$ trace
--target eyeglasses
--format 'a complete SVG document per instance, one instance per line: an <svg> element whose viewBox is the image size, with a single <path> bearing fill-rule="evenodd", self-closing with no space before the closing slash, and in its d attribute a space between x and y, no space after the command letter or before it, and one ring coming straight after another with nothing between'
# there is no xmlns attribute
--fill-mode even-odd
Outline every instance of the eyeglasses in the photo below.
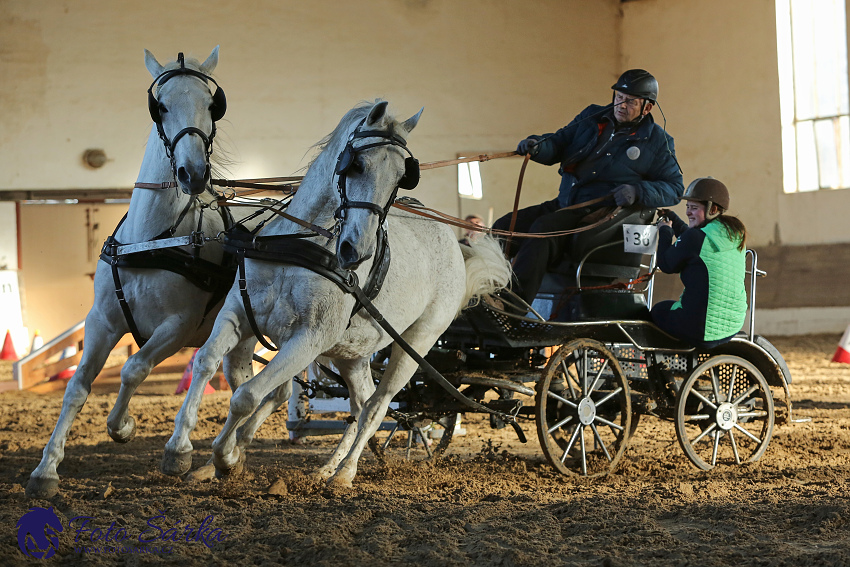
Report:
<svg viewBox="0 0 850 567"><path fill-rule="evenodd" d="M622 106L627 106L631 108L635 108L639 106L643 99L639 98L631 98L621 94L617 92L614 99L615 105Z"/></svg>

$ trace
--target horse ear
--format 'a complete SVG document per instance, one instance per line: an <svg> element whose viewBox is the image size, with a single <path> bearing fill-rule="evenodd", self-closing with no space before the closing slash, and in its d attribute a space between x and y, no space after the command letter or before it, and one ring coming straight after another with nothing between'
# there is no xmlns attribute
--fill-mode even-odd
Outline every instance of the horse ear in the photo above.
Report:
<svg viewBox="0 0 850 567"><path fill-rule="evenodd" d="M409 133L416 127L424 109L423 106L416 114L405 121L400 125L405 131Z"/></svg>
<svg viewBox="0 0 850 567"><path fill-rule="evenodd" d="M386 110L388 105L388 101L381 101L374 105L370 111L368 117L366 121L366 125L372 127L376 126L378 122L386 116Z"/></svg>
<svg viewBox="0 0 850 567"><path fill-rule="evenodd" d="M159 63L151 52L146 49L144 50L145 56L145 65L151 76L155 78L162 74L164 70L163 66L159 64Z"/></svg>
<svg viewBox="0 0 850 567"><path fill-rule="evenodd" d="M216 46L212 51L209 57L202 63L200 67L200 71L206 74L212 74L217 65L218 61L219 47L221 46Z"/></svg>

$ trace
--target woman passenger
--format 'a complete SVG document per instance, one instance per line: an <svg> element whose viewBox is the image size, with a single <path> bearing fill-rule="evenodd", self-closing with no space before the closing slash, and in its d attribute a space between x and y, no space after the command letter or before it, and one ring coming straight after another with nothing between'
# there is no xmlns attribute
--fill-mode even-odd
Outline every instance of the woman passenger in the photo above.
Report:
<svg viewBox="0 0 850 567"><path fill-rule="evenodd" d="M725 214L730 204L729 192L724 184L712 177L694 179L682 196L686 202L687 224L671 211L659 209L658 267L665 273L678 273L685 288L678 301L661 301L651 309L652 320L664 331L695 346L710 348L726 342L742 329L746 317L747 301L745 286L745 251L746 229L738 218Z"/></svg>

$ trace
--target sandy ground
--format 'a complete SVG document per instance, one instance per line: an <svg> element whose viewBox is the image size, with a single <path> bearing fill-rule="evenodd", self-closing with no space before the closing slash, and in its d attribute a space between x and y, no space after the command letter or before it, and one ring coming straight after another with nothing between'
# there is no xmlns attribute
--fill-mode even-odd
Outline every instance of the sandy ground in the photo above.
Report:
<svg viewBox="0 0 850 567"><path fill-rule="evenodd" d="M335 445L335 437L310 438L303 446L288 442L284 413L277 413L263 426L249 452L247 473L237 481L193 483L159 474L159 461L183 396L172 395L178 376L151 377L132 400L131 411L138 423L138 435L129 445L118 445L109 439L104 421L116 398L115 383L97 384L71 432L61 467L61 493L49 500L27 500L23 490L58 417L62 392L44 395L16 392L0 394L0 564L193 565L580 565L603 566L672 565L718 566L723 565L850 565L850 366L829 362L839 338L831 335L774 339L792 370L796 417L811 417L812 422L777 426L765 456L758 463L703 472L693 467L680 451L672 424L645 417L615 475L593 481L559 476L547 465L537 444L533 423L524 424L530 443L521 445L510 430L491 430L485 420L471 416L463 420L468 434L452 441L447 457L435 463L395 462L384 466L365 452L353 490L340 492L312 483L306 475L320 465ZM18 550L16 523L30 506L52 507L64 526L54 558L30 559ZM195 467L203 465L226 414L229 393L206 395L195 436ZM92 533L103 536L114 521L113 532L128 536L113 550L77 549ZM188 524L192 535L210 515L202 531L212 548L195 538L179 539ZM91 516L80 542L74 542L80 522L67 526L75 516Z"/></svg>

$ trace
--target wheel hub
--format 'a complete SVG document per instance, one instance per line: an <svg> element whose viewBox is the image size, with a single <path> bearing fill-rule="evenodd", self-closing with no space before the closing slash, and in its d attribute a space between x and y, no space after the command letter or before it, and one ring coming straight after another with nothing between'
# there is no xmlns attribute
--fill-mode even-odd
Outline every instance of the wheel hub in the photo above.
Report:
<svg viewBox="0 0 850 567"><path fill-rule="evenodd" d="M727 431L733 428L738 419L737 412L737 408L730 403L726 402L720 404L717 409L716 416L716 422L720 429Z"/></svg>
<svg viewBox="0 0 850 567"><path fill-rule="evenodd" d="M588 397L583 399L579 402L577 410L578 412L578 418L583 425L588 425L592 423L596 416L596 408L594 402Z"/></svg>

